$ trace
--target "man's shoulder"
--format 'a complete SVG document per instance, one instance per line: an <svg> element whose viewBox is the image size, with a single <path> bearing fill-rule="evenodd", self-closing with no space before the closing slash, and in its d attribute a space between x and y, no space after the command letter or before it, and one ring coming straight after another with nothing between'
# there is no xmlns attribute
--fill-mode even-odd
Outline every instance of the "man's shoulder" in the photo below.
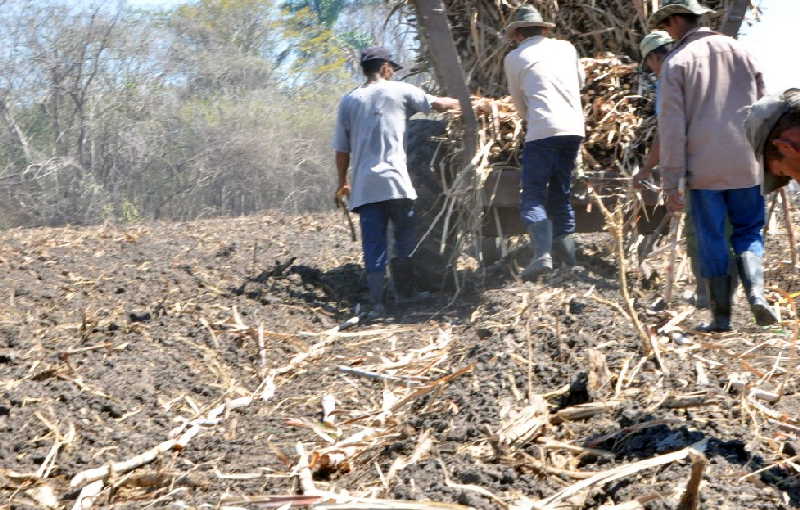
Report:
<svg viewBox="0 0 800 510"><path fill-rule="evenodd" d="M343 104L356 98L359 96L359 91L363 88L359 86L354 88L347 92L342 96L340 100L340 104Z"/></svg>
<svg viewBox="0 0 800 510"><path fill-rule="evenodd" d="M399 81L382 81L378 86L378 90L382 90L388 95L400 97L401 96L407 96L411 94L424 94L424 91L418 86L405 82Z"/></svg>

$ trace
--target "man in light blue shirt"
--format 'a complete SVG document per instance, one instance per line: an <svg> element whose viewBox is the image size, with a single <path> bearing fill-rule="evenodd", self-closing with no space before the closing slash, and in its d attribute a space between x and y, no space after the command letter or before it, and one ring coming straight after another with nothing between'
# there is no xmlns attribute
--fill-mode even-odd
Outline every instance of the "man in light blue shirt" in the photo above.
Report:
<svg viewBox="0 0 800 510"><path fill-rule="evenodd" d="M395 63L389 51L379 46L362 51L360 63L367 82L343 97L339 105L333 144L338 174L337 200L349 196L349 207L359 214L364 258L371 308L370 315L377 318L385 313L383 299L387 258L387 227L391 220L394 229L395 257L390 263L396 291L400 300L410 299L416 294L414 271L411 255L416 245L416 221L413 202L417 195L407 170L405 140L407 119L417 112L441 111L459 109L459 102L455 99L428 95L416 86L390 80L401 67Z"/></svg>

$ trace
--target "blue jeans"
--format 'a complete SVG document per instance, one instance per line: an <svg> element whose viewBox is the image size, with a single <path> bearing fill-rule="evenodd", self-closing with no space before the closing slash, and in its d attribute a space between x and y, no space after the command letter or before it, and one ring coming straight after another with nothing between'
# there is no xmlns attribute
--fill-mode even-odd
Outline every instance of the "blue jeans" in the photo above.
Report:
<svg viewBox="0 0 800 510"><path fill-rule="evenodd" d="M553 237L557 238L575 231L575 217L571 202L571 176L582 140L580 136L554 136L548 138L526 142L524 148L522 159L522 188L520 212L522 221L527 225L532 223L550 219L553 225Z"/></svg>
<svg viewBox="0 0 800 510"><path fill-rule="evenodd" d="M390 220L393 224L395 247L395 257L410 257L416 245L416 219L412 199L394 199L362 205L354 210L359 214L365 270L369 272L384 272L388 259L387 229Z"/></svg>
<svg viewBox="0 0 800 510"><path fill-rule="evenodd" d="M762 231L765 221L765 204L759 185L751 188L724 190L690 190L692 216L696 231L701 274L707 278L726 276L729 272L729 247L725 233L725 219L729 219L732 229L729 241L737 255L749 250L761 257L764 252Z"/></svg>

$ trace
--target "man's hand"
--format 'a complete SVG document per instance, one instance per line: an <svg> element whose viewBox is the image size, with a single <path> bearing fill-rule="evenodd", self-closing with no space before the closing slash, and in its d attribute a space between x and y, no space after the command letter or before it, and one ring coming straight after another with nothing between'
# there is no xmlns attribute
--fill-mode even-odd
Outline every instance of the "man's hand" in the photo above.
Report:
<svg viewBox="0 0 800 510"><path fill-rule="evenodd" d="M347 182L346 184L340 185L335 194L334 200L337 207L341 206L345 203L343 199L349 198L351 191L350 185Z"/></svg>
<svg viewBox="0 0 800 510"><path fill-rule="evenodd" d="M460 111L461 107L460 102L458 99L447 97L437 97L431 102L432 109L440 112L453 111L453 112Z"/></svg>
<svg viewBox="0 0 800 510"><path fill-rule="evenodd" d="M681 212L683 211L685 206L684 195L678 190L674 190L670 191L665 191L665 205L668 211L672 213Z"/></svg>

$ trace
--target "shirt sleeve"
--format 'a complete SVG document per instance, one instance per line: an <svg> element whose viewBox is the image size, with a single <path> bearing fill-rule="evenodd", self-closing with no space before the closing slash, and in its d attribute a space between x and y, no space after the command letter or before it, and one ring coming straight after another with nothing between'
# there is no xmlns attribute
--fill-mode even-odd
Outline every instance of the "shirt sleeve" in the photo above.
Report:
<svg viewBox="0 0 800 510"><path fill-rule="evenodd" d="M350 120L346 105L347 101L346 97L341 100L338 109L336 123L334 131L333 148L336 152L349 153L350 151Z"/></svg>
<svg viewBox="0 0 800 510"><path fill-rule="evenodd" d="M673 192L678 190L681 178L686 177L687 167L687 134L688 129L684 93L684 69L678 66L668 64L663 68L659 81L659 92L657 106L659 111L658 118L658 130L660 141L660 161L663 189L668 192Z"/></svg>
<svg viewBox="0 0 800 510"><path fill-rule="evenodd" d="M423 90L418 87L408 84L406 93L405 94L405 106L409 116L419 112L426 113L431 112L432 104L436 97L425 93Z"/></svg>
<svg viewBox="0 0 800 510"><path fill-rule="evenodd" d="M504 60L504 68L508 85L509 93L521 119L525 120L527 117L527 108L524 97L524 94L521 88L520 78L520 74L512 54L508 54Z"/></svg>

